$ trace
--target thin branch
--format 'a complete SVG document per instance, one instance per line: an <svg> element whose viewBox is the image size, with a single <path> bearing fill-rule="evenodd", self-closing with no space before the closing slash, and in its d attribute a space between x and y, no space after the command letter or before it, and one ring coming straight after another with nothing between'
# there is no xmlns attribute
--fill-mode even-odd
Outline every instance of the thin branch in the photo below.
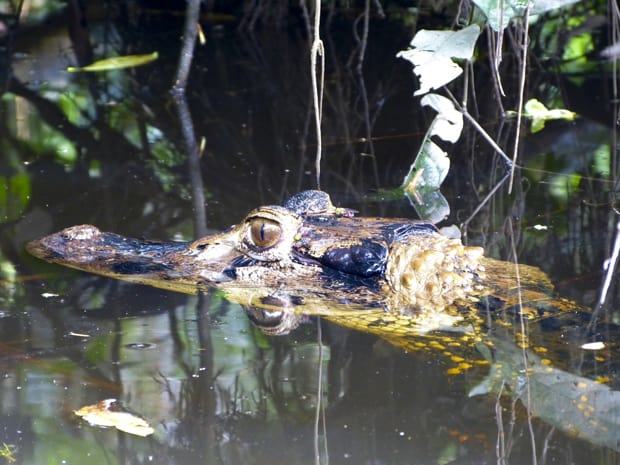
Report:
<svg viewBox="0 0 620 465"><path fill-rule="evenodd" d="M505 111L502 104L502 99L505 95L501 80L501 77L499 73L499 66L501 61L501 57L498 59L496 55L501 52L502 45L498 43L503 41L503 31L498 32L497 40L494 40L494 34L491 28L487 26L487 37L490 43L497 42L497 46L492 53L489 53L489 60L491 64L492 71L491 74L494 84L494 92L496 95L497 102L501 109L501 114L505 116Z"/></svg>
<svg viewBox="0 0 620 465"><path fill-rule="evenodd" d="M503 410L501 402L501 396L503 395L504 385L504 381L499 387L495 402L495 416L497 427L497 431L498 433L495 447L497 463L498 465L502 465L506 463L506 441L503 420Z"/></svg>
<svg viewBox="0 0 620 465"><path fill-rule="evenodd" d="M196 141L195 132L191 116L185 95L181 90L176 92L172 92L173 100L176 106L179 120L188 157L187 167L191 185L194 216L194 231L195 237L201 237L207 235L206 204L201 170L199 149Z"/></svg>
<svg viewBox="0 0 620 465"><path fill-rule="evenodd" d="M360 42L360 46L356 71L361 74L362 72L363 65L365 53L367 46L369 27L370 5L370 0L366 0L364 12L362 13L363 17L363 26L362 37Z"/></svg>
<svg viewBox="0 0 620 465"><path fill-rule="evenodd" d="M497 39L495 42L495 49L492 54L493 66L493 70L492 74L498 86L501 97L506 95L505 94L502 84L499 70L503 56L503 43L505 26L503 22L505 7L504 0L499 0L499 6L500 18L498 28ZM490 35L492 35L491 31Z"/></svg>
<svg viewBox="0 0 620 465"><path fill-rule="evenodd" d="M521 348L523 364L523 375L526 380L525 386L526 392L526 397L525 404L527 411L527 422L530 441L532 448L532 465L537 465L536 442L532 421L533 415L531 405L531 389L528 367L527 345L528 331L526 327L526 320L523 315L519 318L520 328L519 345ZM521 279L516 247L514 236L514 230L512 221L509 217L510 233L510 242L511 250L514 260L514 265L516 285L518 301L518 308L521 313L523 306Z"/></svg>
<svg viewBox="0 0 620 465"><path fill-rule="evenodd" d="M444 88L453 102L457 108L474 127L492 147L505 161L507 165L511 167L513 165L513 161L508 156L499 146L487 132L482 127L468 112L466 108L461 105L447 87Z"/></svg>
<svg viewBox="0 0 620 465"><path fill-rule="evenodd" d="M200 0L188 0L186 14L182 47L179 59L175 81L173 88L176 92L184 93L186 87L191 64L193 60L194 48L198 30L198 22L200 10Z"/></svg>
<svg viewBox="0 0 620 465"><path fill-rule="evenodd" d="M512 160L512 165L508 190L509 195L512 191L516 161L518 156L519 141L521 130L525 85L526 79L527 65L529 29L529 23L530 3L528 2L524 15L524 34L522 47L523 49L523 57L521 69L519 94L519 98L517 112L517 124L516 128L514 150Z"/></svg>
<svg viewBox="0 0 620 465"><path fill-rule="evenodd" d="M317 317L317 330L318 352L319 357L318 362L317 385L317 402L315 411L314 432L314 441L315 463L316 465L320 465L321 461L321 455L319 445L319 440L320 436L319 431L319 427L322 419L322 428L324 444L324 451L327 464L328 462L328 454L324 406L323 397L323 362L324 358L323 353L323 348L321 324L321 319Z"/></svg>
<svg viewBox="0 0 620 465"><path fill-rule="evenodd" d="M598 302L599 306L603 306L606 300L617 265L618 259L620 255L620 220L616 224L616 234L611 256L606 262L606 272L604 282L600 294Z"/></svg>
<svg viewBox="0 0 620 465"><path fill-rule="evenodd" d="M470 215L461 225L461 229L466 229L469 223L478 213L489 200L494 196L497 191L503 184L507 179L511 171L508 171L496 184L493 188L485 197L479 204L476 208Z"/></svg>
<svg viewBox="0 0 620 465"><path fill-rule="evenodd" d="M321 129L323 89L325 67L324 60L324 49L322 40L320 38L320 26L321 0L315 0L315 11L313 36L313 40L310 53L311 65L311 78L315 116L316 133L317 143L317 149L315 161L316 181L317 188L320 189L321 156L322 156L322 134ZM321 56L320 71L321 76L320 83L320 96L319 93L319 86L317 82L317 57Z"/></svg>

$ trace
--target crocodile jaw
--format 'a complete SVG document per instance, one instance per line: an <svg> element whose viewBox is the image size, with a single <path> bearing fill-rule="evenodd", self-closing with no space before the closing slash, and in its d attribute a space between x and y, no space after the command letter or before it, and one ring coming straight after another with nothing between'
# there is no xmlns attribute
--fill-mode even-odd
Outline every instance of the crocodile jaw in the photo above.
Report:
<svg viewBox="0 0 620 465"><path fill-rule="evenodd" d="M212 249L208 263L204 260L187 260L183 259L191 244L184 242L155 242L139 240L101 231L93 225L79 225L70 227L40 239L29 242L26 246L27 251L38 258L72 268L104 276L179 292L194 294L205 288L232 279L226 271L232 260L240 254L229 246L219 246Z"/></svg>

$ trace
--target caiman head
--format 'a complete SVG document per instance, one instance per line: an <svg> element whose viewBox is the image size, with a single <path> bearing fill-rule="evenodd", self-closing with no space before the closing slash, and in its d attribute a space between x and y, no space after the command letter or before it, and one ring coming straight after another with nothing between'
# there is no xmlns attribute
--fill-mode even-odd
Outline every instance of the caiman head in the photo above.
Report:
<svg viewBox="0 0 620 465"><path fill-rule="evenodd" d="M260 295L262 307L299 307L314 299L326 299L343 307L370 308L387 307L414 310L437 311L459 299L466 299L481 292L485 270L481 260L483 249L463 246L459 240L443 237L431 223L401 219L355 217L352 210L334 207L326 193L319 191L305 191L293 196L281 205L260 207L250 212L243 221L223 232L185 243L143 241L103 232L91 225L75 226L27 244L29 252L42 259L89 272L177 291L195 293L214 288L224 289L230 299L247 304Z"/></svg>

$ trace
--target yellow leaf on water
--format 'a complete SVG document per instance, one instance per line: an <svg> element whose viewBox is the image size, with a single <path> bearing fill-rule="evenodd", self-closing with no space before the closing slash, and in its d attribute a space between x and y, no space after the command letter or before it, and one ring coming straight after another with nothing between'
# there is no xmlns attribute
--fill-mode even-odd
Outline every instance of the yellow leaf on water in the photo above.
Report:
<svg viewBox="0 0 620 465"><path fill-rule="evenodd" d="M144 437L153 434L154 430L145 420L123 409L116 399L106 399L95 404L83 407L75 411L74 414L80 417L93 426L106 427L113 427L124 432Z"/></svg>
<svg viewBox="0 0 620 465"><path fill-rule="evenodd" d="M138 55L130 55L106 58L95 62L89 65L82 67L68 67L67 72L78 72L82 71L93 72L112 70L139 66L150 63L158 58L158 52L154 52L150 54Z"/></svg>

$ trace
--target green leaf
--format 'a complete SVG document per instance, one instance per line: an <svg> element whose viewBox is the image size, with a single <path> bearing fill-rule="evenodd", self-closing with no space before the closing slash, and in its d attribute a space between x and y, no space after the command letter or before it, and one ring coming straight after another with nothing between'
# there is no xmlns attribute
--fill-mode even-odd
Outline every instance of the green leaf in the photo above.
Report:
<svg viewBox="0 0 620 465"><path fill-rule="evenodd" d="M102 60L97 61L89 65L82 67L68 67L67 72L78 72L82 71L93 72L112 70L139 66L147 64L157 59L158 57L158 52L154 52L150 54L138 55L131 55L107 58Z"/></svg>
<svg viewBox="0 0 620 465"><path fill-rule="evenodd" d="M422 189L439 189L447 175L450 165L450 161L445 151L440 148L430 137L435 136L452 143L456 142L460 136L463 126L463 116L454 106L450 100L437 94L426 94L421 101L422 105L431 107L438 112L427 132L421 147L401 187L406 192L412 192Z"/></svg>
<svg viewBox="0 0 620 465"><path fill-rule="evenodd" d="M547 120L553 120L562 119L572 121L576 117L576 113L570 111L565 109L547 109L544 104L536 99L530 99L524 106L524 116L531 119L531 132L534 133L543 129Z"/></svg>
<svg viewBox="0 0 620 465"><path fill-rule="evenodd" d="M444 151L428 137L426 137L407 178L405 180L402 187L407 192L414 192L423 188L438 189L447 175L450 165L450 161L445 151Z"/></svg>
<svg viewBox="0 0 620 465"><path fill-rule="evenodd" d="M421 95L445 85L459 76L463 71L461 67L452 60L472 60L474 47L481 29L475 24L458 31L439 31L421 30L415 35L410 44L410 49L400 52L396 55L411 62L414 66L414 73L420 78L420 88L413 95Z"/></svg>

